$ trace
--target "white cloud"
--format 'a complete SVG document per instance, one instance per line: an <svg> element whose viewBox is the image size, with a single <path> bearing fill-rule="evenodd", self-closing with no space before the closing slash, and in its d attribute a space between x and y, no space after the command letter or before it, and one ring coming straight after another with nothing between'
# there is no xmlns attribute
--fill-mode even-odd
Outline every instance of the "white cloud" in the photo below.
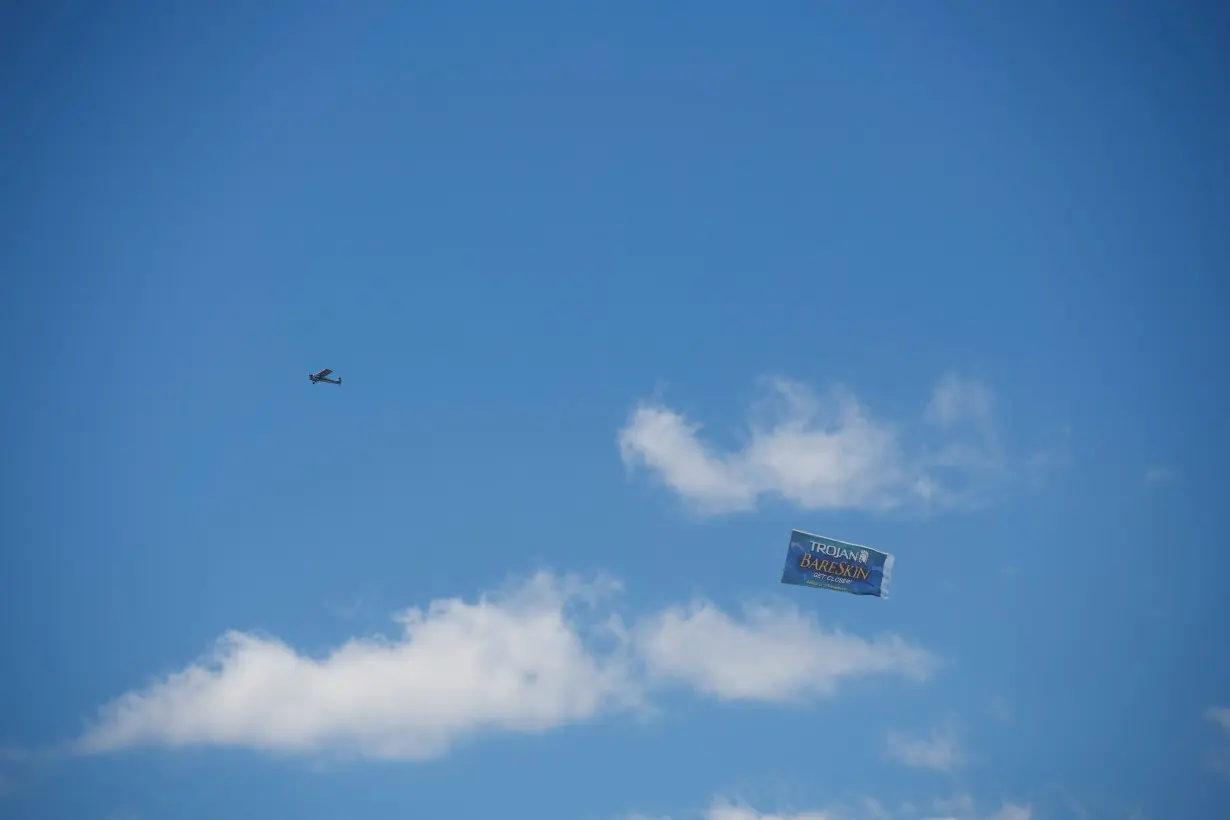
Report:
<svg viewBox="0 0 1230 820"><path fill-rule="evenodd" d="M880 507L896 506L898 488L907 482L894 430L873 420L849 392L834 389L827 404L816 400L804 387L780 379L771 385L780 410L774 423L754 425L746 449L734 454L715 453L697 437L700 427L667 407L641 404L619 436L622 457L627 465L641 464L658 472L666 483L708 513L751 509L760 495L772 492L809 508Z"/></svg>
<svg viewBox="0 0 1230 820"><path fill-rule="evenodd" d="M568 604L604 590L542 573L502 600L482 599L473 604L457 599L435 601L426 612L413 608L398 615L403 634L395 640L354 639L320 659L304 656L278 640L232 631L221 640L213 656L139 692L128 693L102 709L102 719L79 741L82 752L97 752L148 743L237 745L269 750L307 751L330 747L350 748L375 756L421 759L441 755L462 737L484 729L531 733L590 718L607 705L632 694L619 652L603 658L589 649L568 613Z"/></svg>
<svg viewBox="0 0 1230 820"><path fill-rule="evenodd" d="M927 738L912 738L896 732L889 733L887 741L888 752L895 759L907 766L934 769L950 773L962 762L963 756L957 735L950 726L933 730Z"/></svg>
<svg viewBox="0 0 1230 820"><path fill-rule="evenodd" d="M706 820L837 820L837 816L829 812L817 811L808 811L796 813L773 814L760 812L746 804L718 798L710 806L705 813Z"/></svg>
<svg viewBox="0 0 1230 820"><path fill-rule="evenodd" d="M871 641L839 632L822 630L814 618L805 616L793 607L746 607L744 621L737 621L710 603L698 602L688 607L672 607L642 622L637 637L638 649L653 676L679 680L706 694L729 700L787 701L808 694L832 694L842 679L875 674L898 674L918 680L927 679L936 664L931 654L890 636Z"/></svg>
<svg viewBox="0 0 1230 820"><path fill-rule="evenodd" d="M888 812L877 800L864 799L857 808L832 807L821 810L773 813L759 810L746 803L719 797L715 799L704 813L705 820L888 820L892 818L932 820L1030 820L1032 813L1031 806L1004 802L999 810L991 814L984 814L977 811L974 801L966 795L951 800L935 802L931 809L936 814L920 814L917 809L907 805L897 812Z"/></svg>
<svg viewBox="0 0 1230 820"><path fill-rule="evenodd" d="M1032 813L1031 807L1027 805L1024 806L1010 803L1005 803L999 811L989 817L988 820L1030 820Z"/></svg>
<svg viewBox="0 0 1230 820"><path fill-rule="evenodd" d="M990 391L978 384L948 376L937 387L922 417L940 430L944 438L923 441L913 456L906 453L901 426L875 418L850 391L839 385L820 398L803 385L784 379L767 380L768 392L740 450L723 452L700 438L702 426L659 402L641 402L618 435L621 456L627 467L645 467L703 513L715 514L753 509L761 496L775 495L807 509L891 509L911 502L956 506L974 503L977 487L1003 475L1004 465L993 423Z"/></svg>
<svg viewBox="0 0 1230 820"><path fill-rule="evenodd" d="M222 637L212 655L139 691L129 692L107 705L74 747L81 753L96 753L142 745L223 745L289 752L345 751L371 756L422 760L442 755L463 739L484 732L538 732L591 719L608 710L640 707L651 684L675 681L721 697L779 700L801 692L831 692L841 677L897 673L922 679L929 669L930 655L891 636L872 641L825 631L791 610L750 609L745 621L734 620L708 602L652 614L626 630L617 616L600 617L598 607L618 585L608 582L588 584L542 572L518 588L471 603L460 599L437 600L424 611L414 608L398 615L402 633L393 639L353 639L322 657L310 657L273 638L233 631Z"/></svg>

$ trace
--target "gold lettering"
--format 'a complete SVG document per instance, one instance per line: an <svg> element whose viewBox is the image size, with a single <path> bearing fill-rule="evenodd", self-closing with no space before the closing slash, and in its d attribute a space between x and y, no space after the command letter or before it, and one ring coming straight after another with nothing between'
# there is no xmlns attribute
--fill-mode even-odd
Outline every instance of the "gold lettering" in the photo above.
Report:
<svg viewBox="0 0 1230 820"><path fill-rule="evenodd" d="M798 567L803 570L812 570L855 580L870 580L870 570L865 567L814 557L808 553L804 553Z"/></svg>

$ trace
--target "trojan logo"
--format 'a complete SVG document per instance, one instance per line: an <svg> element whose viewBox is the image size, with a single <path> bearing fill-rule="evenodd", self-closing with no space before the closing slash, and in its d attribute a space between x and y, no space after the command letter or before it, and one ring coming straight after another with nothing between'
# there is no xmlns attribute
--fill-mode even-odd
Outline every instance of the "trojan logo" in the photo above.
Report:
<svg viewBox="0 0 1230 820"><path fill-rule="evenodd" d="M864 564L867 564L869 560L869 553L865 549L856 551L847 549L834 545L811 541L811 552L818 553L833 558L854 561Z"/></svg>

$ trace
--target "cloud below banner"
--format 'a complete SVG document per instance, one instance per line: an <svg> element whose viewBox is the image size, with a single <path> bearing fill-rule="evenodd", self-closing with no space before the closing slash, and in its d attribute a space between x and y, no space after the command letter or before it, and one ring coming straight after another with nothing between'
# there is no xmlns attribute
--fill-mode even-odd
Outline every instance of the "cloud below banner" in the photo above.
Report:
<svg viewBox="0 0 1230 820"><path fill-rule="evenodd" d="M77 753L93 754L140 746L224 746L299 753L334 751L372 757L423 760L443 755L463 739L484 733L534 733L590 720L607 713L643 707L655 688L673 682L720 700L780 701L804 694L831 695L843 680L870 675L894 675L917 681L927 679L936 663L930 653L892 635L870 640L830 631L792 607L754 607L737 618L704 601L647 614L628 624L608 607L619 589L618 583L540 573L521 584L471 601L451 597L396 614L400 635L351 639L321 657L311 657L276 639L244 632L227 632L208 656L144 688L126 693L102 708L97 719L75 743Z"/></svg>
<svg viewBox="0 0 1230 820"><path fill-rule="evenodd" d="M720 797L715 798L699 816L705 820L1030 820L1033 815L1032 805L1001 801L998 809L980 809L970 795L960 795L951 799L932 801L925 805L908 804L894 810L889 808L874 798L866 798L849 805L835 805L820 809L796 809L780 811L765 811L746 802ZM626 816L620 820L672 820L671 817L636 814Z"/></svg>

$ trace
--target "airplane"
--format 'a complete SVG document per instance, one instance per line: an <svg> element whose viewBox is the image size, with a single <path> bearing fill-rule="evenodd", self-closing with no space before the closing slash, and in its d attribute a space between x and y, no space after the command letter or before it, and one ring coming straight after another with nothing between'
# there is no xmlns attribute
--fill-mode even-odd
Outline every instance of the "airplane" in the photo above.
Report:
<svg viewBox="0 0 1230 820"><path fill-rule="evenodd" d="M342 381L340 376L336 380L327 378L333 371L327 368L314 375L309 374L310 381L314 384L321 382L326 382L332 384L340 385Z"/></svg>

